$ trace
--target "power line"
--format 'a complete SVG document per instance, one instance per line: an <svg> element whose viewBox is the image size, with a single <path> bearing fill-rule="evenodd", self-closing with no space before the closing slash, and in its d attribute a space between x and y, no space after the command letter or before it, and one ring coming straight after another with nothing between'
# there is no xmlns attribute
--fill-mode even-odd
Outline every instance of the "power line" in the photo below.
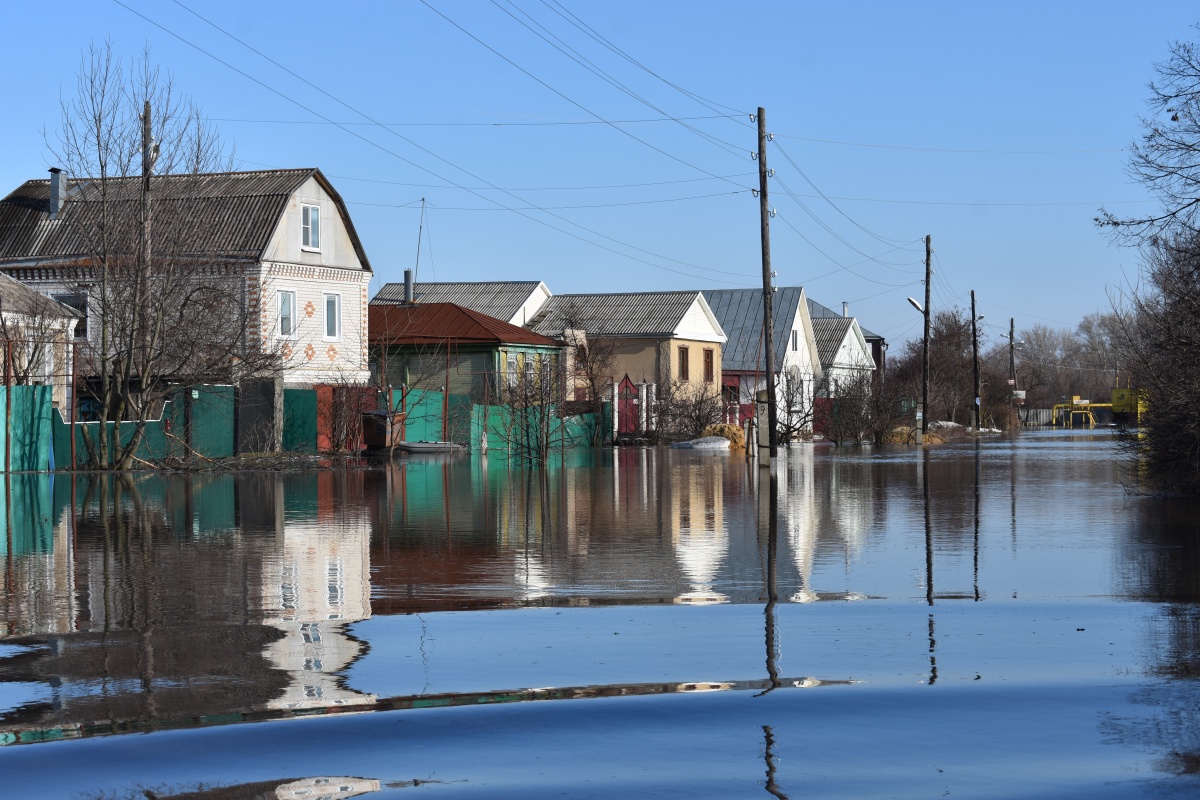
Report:
<svg viewBox="0 0 1200 800"><path fill-rule="evenodd" d="M346 122L315 120L295 120L206 117L207 121L241 123L320 126L326 125L345 126L375 126L391 128L418 127L486 127L490 128L513 127L590 126L616 124L675 123L682 121L694 121L732 118L732 115L704 115L706 116L645 118L641 119L609 120L548 121L538 122L408 122L404 123L392 122Z"/></svg>
<svg viewBox="0 0 1200 800"><path fill-rule="evenodd" d="M334 121L235 66L132 8L120 0L112 0L118 5L166 33L283 99L335 126ZM173 0L175 4L269 62L348 109L377 124L370 116L355 108L299 75L186 6L178 0ZM665 271L697 278L703 277L654 263L591 240L514 209L510 209L519 216L573 238L625 258ZM702 267L665 256L634 246L588 228L551 212L543 212L557 220L626 248L664 260L706 272L743 276L747 274ZM337 126L342 131L385 153L438 179L454 183L430 169L406 158L376 142L360 135L344 126ZM389 133L423 152L472 177L485 183L490 183L394 131L385 128ZM488 202L504 207L502 203L459 185L454 184ZM745 284L713 278L707 279L740 287ZM526 201L512 193L493 186L497 190L525 203Z"/></svg>
<svg viewBox="0 0 1200 800"><path fill-rule="evenodd" d="M556 0L552 0L553 6L545 0L539 0L547 6L615 54L683 95L714 112L719 108L729 111L733 111L748 117L750 114L702 97L664 78L615 45ZM744 123L748 127L754 127Z"/></svg>
<svg viewBox="0 0 1200 800"><path fill-rule="evenodd" d="M607 122L613 129L656 152L683 165L714 178L718 176L642 139L614 124L554 87L500 52L469 31L464 27L433 6L426 0L419 0L419 2L481 46L554 94L599 120Z"/></svg>
<svg viewBox="0 0 1200 800"><path fill-rule="evenodd" d="M964 154L1017 155L1056 155L1079 154L1107 154L1124 152L1124 148L1045 150L1001 150L939 148L906 146L887 144L867 143L816 138L784 134L774 134L780 138L864 148L887 149L921 152Z"/></svg>
<svg viewBox="0 0 1200 800"><path fill-rule="evenodd" d="M477 207L456 207L440 206L438 210L447 211L509 211L532 210L544 211L549 210L572 210L598 208L608 208L681 202L719 197L729 197L735 195L749 193L750 189L686 197L639 201L629 201L617 203L562 206L536 206L505 208L491 207L487 208ZM412 206L413 202L401 204L377 203L362 201L346 201L358 205L402 208Z"/></svg>
<svg viewBox="0 0 1200 800"><path fill-rule="evenodd" d="M511 0L506 1L523 16L545 33L544 35L503 7L498 0L491 0L492 4L549 45L610 85L635 100L661 114L668 116L666 112L615 78L550 31ZM672 118L686 129L725 151L735 155L743 153L744 149L734 144L724 141L678 119Z"/></svg>

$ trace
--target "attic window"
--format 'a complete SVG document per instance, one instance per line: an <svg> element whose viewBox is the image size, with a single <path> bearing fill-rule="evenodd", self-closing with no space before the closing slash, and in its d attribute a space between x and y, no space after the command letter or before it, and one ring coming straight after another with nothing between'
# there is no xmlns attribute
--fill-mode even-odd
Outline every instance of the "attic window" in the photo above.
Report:
<svg viewBox="0 0 1200 800"><path fill-rule="evenodd" d="M791 348L794 352L799 350L799 331L793 330L791 333Z"/></svg>
<svg viewBox="0 0 1200 800"><path fill-rule="evenodd" d="M302 248L307 250L320 251L320 206L304 204L301 206L302 216Z"/></svg>

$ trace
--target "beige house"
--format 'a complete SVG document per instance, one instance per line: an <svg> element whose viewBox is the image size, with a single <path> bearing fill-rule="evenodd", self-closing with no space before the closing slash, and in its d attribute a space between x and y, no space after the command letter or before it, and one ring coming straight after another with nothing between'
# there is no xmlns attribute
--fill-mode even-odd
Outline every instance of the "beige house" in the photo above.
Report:
<svg viewBox="0 0 1200 800"><path fill-rule="evenodd" d="M239 347L244 356L262 352L278 356L284 382L293 386L335 382L362 383L368 379L366 343L367 296L372 270L342 199L318 169L304 169L156 176L151 181L155 225L153 242L156 256L187 264L194 275L200 268L238 286L240 309L213 309L244 322ZM55 168L48 179L29 181L0 201L0 271L82 312L87 344L96 345L102 309L96 294L95 240L105 214L116 220L127 240L134 241L130 220L138 219L140 177L112 178L105 181L65 176ZM101 210L101 185L107 206Z"/></svg>
<svg viewBox="0 0 1200 800"><path fill-rule="evenodd" d="M609 383L619 383L626 378L635 383L659 384L680 383L699 389L718 391L721 384L721 348L727 336L699 291L556 295L547 300L528 326L538 333L560 339L584 338L592 347L603 341L613 352L607 376Z"/></svg>

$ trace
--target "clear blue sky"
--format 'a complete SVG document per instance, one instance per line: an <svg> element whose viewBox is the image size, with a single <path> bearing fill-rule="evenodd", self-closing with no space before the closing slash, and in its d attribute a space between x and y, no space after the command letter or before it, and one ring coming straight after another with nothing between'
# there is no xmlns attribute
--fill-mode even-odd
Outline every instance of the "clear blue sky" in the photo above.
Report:
<svg viewBox="0 0 1200 800"><path fill-rule="evenodd" d="M1108 293L1137 279L1138 254L1113 246L1091 221L1100 206L1132 215L1154 207L1125 173L1126 148L1139 132L1153 62L1165 59L1170 40L1195 37L1196 3L1161 0L1137 8L1125 2L952 3L654 2L551 0L361 2L67 1L9 4L0 38L9 68L0 138L0 189L6 192L51 167L41 131L58 127L60 93L72 94L82 49L109 36L119 54L135 58L145 45L235 146L240 169L319 166L346 200L377 277L372 292L416 263L420 198L428 201L419 280L543 279L555 293L761 286L754 126L747 115L762 105L775 142L770 147L773 263L780 285L805 285L810 297L838 310L845 300L863 325L897 343L920 334L919 317L904 297L921 297L924 235L931 234L936 252L933 306L967 306L973 288L992 343L1015 316L1018 330L1035 323L1072 328L1084 314L1109 308Z"/></svg>

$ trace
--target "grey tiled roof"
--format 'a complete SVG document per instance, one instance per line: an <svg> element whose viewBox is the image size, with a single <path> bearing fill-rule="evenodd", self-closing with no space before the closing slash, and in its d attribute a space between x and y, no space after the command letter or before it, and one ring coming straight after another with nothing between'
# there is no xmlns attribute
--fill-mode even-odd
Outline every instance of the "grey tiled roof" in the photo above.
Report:
<svg viewBox="0 0 1200 800"><path fill-rule="evenodd" d="M300 169L157 176L151 180L158 251L169 250L173 255L241 260L260 260L294 192L311 177L315 177L337 206L364 270L371 269L342 200L318 169ZM30 180L0 201L0 261L57 261L86 258L92 249L87 238L101 228L101 188L107 197L108 229L118 236L132 234L138 224L140 177L125 177L100 181L88 178L64 180L67 198L59 221L48 220L50 180Z"/></svg>
<svg viewBox="0 0 1200 800"><path fill-rule="evenodd" d="M550 298L528 326L536 332L551 336L561 335L568 328L582 329L591 334L621 337L660 337L671 336L701 292L695 291L669 291L662 292L557 295Z"/></svg>
<svg viewBox="0 0 1200 800"><path fill-rule="evenodd" d="M763 324L763 293L761 289L735 289L731 290L703 290L704 297L729 338L722 348L722 370L751 372L762 369L764 358L761 335ZM787 349L790 345L789 338L803 295L803 287L779 287L774 294L772 308L774 359L776 363L773 372L778 372L782 369Z"/></svg>
<svg viewBox="0 0 1200 800"><path fill-rule="evenodd" d="M28 286L0 272L0 314L16 313L47 322L59 319L79 318L80 314L73 309L41 294Z"/></svg>
<svg viewBox="0 0 1200 800"><path fill-rule="evenodd" d="M854 322L854 318L844 317L838 316L813 316L811 320L818 354L822 366L826 368L832 364L838 350Z"/></svg>
<svg viewBox="0 0 1200 800"><path fill-rule="evenodd" d="M541 281L460 282L419 282L414 284L414 298L416 303L451 303L505 321L510 321L539 286ZM392 282L384 285L369 302L374 305L403 303L404 298L404 282Z"/></svg>

